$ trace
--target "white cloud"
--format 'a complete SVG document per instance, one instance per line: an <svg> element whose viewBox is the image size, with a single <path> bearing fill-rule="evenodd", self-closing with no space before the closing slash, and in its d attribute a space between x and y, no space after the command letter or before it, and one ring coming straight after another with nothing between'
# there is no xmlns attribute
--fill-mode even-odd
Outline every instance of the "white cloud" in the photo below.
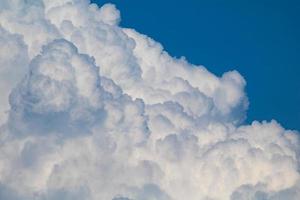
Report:
<svg viewBox="0 0 300 200"><path fill-rule="evenodd" d="M28 61L27 48L22 39L19 35L12 34L0 27L0 44L1 48L0 49L0 92L1 96L0 101L0 125L6 121L9 110L9 104L8 99L10 92L22 78L25 74L27 70Z"/></svg>
<svg viewBox="0 0 300 200"><path fill-rule="evenodd" d="M241 125L245 117L248 101L244 89L246 82L237 71L228 72L218 77L208 71L205 67L192 65L185 60L172 58L161 45L150 38L133 30L119 27L120 13L113 4L106 4L100 8L86 0L47 0L31 1L17 0L11 1L5 0L0 2L0 84L0 125L0 199L26 200L33 199L41 200L76 199L84 200L111 199L117 200L140 199L174 200L181 199L233 199L297 199L300 190L299 167L299 138L296 132L283 129L276 121L266 122L254 122L250 125Z"/></svg>

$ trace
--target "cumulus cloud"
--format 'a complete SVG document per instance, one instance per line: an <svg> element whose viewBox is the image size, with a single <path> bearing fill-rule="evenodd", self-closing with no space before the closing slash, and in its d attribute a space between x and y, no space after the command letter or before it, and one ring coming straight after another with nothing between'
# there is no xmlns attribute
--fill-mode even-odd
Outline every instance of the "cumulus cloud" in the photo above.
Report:
<svg viewBox="0 0 300 200"><path fill-rule="evenodd" d="M284 128L274 120L270 122L254 122L248 125L242 125L245 118L248 102L244 88L247 81L236 71L225 72L220 78L213 74L204 67L192 65L183 58L177 59L170 56L159 43L132 29L119 27L120 13L113 4L106 4L101 7L84 0L1 0L0 5L0 142L0 199L17 200L69 200L96 200L101 199L124 200L177 200L181 199L200 200L298 199L300 194L299 158L300 146L298 133Z"/></svg>

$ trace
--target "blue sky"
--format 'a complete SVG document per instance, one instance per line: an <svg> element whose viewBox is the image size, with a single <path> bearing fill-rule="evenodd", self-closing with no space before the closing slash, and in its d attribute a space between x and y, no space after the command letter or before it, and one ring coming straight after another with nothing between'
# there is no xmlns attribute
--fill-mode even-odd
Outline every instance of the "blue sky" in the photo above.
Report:
<svg viewBox="0 0 300 200"><path fill-rule="evenodd" d="M300 27L300 17L298 12L300 8L300 2L295 0L284 1L278 0L256 0L252 1L214 0L203 1L199 0L174 1L168 0L154 0L150 1L130 0L120 0L102 1L96 0L95 2L101 4L109 2L114 3L121 12L122 17L121 26L133 28L159 41L170 54L177 57L185 56L190 63L204 65L211 71L219 75L226 71L236 69L243 75L247 82L247 91L250 102L247 123L256 120L268 120L275 119L287 128L300 130L300 81L298 77L300 73Z"/></svg>

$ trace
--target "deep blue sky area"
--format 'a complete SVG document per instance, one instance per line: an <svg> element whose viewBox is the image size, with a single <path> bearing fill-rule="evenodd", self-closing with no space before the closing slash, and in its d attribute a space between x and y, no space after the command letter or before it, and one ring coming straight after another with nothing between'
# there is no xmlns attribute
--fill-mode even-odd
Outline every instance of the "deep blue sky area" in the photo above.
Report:
<svg viewBox="0 0 300 200"><path fill-rule="evenodd" d="M108 2L114 3L121 12L122 19L121 26L133 28L151 37L162 44L167 52L176 57L185 56L190 63L206 66L209 70L218 75L230 70L236 69L243 75L247 82L247 91L250 103L247 122L275 119L287 128L300 130L300 73L300 0L208 0L204 1L200 0L113 0L109 1L95 0L91 1L100 5Z"/></svg>

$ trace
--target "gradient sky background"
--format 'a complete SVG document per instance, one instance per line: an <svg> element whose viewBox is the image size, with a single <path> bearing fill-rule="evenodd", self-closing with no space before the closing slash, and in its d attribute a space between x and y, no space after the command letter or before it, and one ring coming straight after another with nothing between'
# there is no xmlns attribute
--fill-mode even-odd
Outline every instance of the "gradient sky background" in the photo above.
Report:
<svg viewBox="0 0 300 200"><path fill-rule="evenodd" d="M162 44L167 52L176 57L185 56L189 62L206 66L208 70L220 75L224 72L236 69L243 75L247 82L247 91L250 103L247 122L275 119L286 128L300 130L300 76L300 1L294 0L285 1L281 0L234 0L187 0L183 1L177 0L153 0L149 1L133 0L92 0L101 5L108 2L114 3L121 12L122 19L121 26L133 28L142 33L146 34Z"/></svg>

